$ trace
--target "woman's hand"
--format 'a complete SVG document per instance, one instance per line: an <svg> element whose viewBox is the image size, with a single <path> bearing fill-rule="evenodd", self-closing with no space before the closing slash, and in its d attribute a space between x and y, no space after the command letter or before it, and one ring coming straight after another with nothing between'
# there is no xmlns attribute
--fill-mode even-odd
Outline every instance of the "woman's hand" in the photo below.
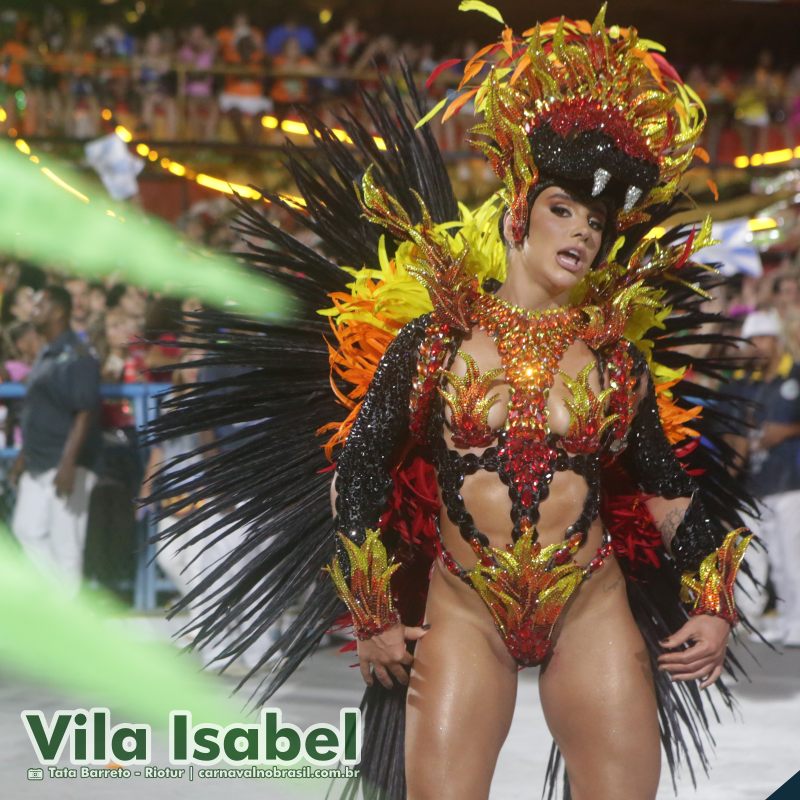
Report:
<svg viewBox="0 0 800 800"><path fill-rule="evenodd" d="M700 688L704 689L711 685L720 677L731 627L725 619L709 615L699 615L690 618L679 630L659 643L666 649L672 650L688 642L687 648L661 655L658 660L659 668L669 673L672 679L684 681L703 678Z"/></svg>
<svg viewBox="0 0 800 800"><path fill-rule="evenodd" d="M365 682L371 687L374 681L373 674L386 689L394 687L390 675L394 676L401 685L407 685L409 680L407 668L413 663L413 655L406 649L405 641L418 641L428 632L429 626L408 627L398 623L382 633L366 640L358 641L358 653L360 670Z"/></svg>

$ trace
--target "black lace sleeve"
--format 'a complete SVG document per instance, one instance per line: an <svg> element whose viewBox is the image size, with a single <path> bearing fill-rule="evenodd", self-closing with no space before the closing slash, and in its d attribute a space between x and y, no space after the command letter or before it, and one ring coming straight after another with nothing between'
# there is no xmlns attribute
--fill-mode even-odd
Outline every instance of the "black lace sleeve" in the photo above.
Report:
<svg viewBox="0 0 800 800"><path fill-rule="evenodd" d="M418 351L426 330L427 316L422 316L405 325L390 344L380 362L337 463L336 531L360 546L365 541L366 529L376 527L385 506L392 483L391 474L398 452L409 435L409 400L412 384L416 374ZM349 560L343 556L341 540L337 537L337 552L342 569L347 573Z"/></svg>
<svg viewBox="0 0 800 800"><path fill-rule="evenodd" d="M636 483L638 489L643 493L668 499L691 498L691 502L672 540L670 550L680 572L695 572L705 556L717 549L723 538L721 528L706 513L702 500L702 491L695 479L685 471L666 436L660 421L655 392L648 371L642 378L647 381L646 392L641 402L631 427L626 448L620 456L621 462Z"/></svg>

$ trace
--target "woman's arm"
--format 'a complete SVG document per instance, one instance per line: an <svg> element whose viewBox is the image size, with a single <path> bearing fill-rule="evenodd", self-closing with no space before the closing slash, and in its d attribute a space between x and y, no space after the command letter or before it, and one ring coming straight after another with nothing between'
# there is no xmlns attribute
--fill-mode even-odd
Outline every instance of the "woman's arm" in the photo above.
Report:
<svg viewBox="0 0 800 800"><path fill-rule="evenodd" d="M661 644L668 649L681 648L691 642L687 648L661 655L658 664L677 680L704 678L701 688L711 685L721 674L730 627L737 622L733 591L736 573L750 538L744 528L727 533L706 513L701 490L693 477L687 474L674 452L661 426L655 394L649 374L645 374L642 398L629 435L628 445L621 457L622 463L636 482L639 490L648 495L646 504L662 536L665 547L681 573L685 599L691 601L690 620Z"/></svg>
<svg viewBox="0 0 800 800"><path fill-rule="evenodd" d="M409 401L412 385L417 373L418 350L425 333L425 317L405 325L389 346L380 362L337 463L335 483L331 493L336 519L336 555L329 570L338 594L350 610L357 639L362 674L367 683L372 684L371 666L380 681L389 688L392 684L389 672L402 683L408 682L405 667L412 661L403 641L418 638L425 633L421 628L404 628L394 607L390 584L391 575L398 568L389 559L380 537L378 522L385 509L392 486L391 472L409 436Z"/></svg>

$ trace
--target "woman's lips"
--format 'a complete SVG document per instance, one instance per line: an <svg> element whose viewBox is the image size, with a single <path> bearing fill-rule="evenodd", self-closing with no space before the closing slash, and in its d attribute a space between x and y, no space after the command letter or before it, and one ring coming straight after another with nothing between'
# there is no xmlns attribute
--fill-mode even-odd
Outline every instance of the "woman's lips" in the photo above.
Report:
<svg viewBox="0 0 800 800"><path fill-rule="evenodd" d="M563 268L572 273L577 273L581 271L583 266L584 256L578 249L565 249L557 252L556 257L556 262Z"/></svg>

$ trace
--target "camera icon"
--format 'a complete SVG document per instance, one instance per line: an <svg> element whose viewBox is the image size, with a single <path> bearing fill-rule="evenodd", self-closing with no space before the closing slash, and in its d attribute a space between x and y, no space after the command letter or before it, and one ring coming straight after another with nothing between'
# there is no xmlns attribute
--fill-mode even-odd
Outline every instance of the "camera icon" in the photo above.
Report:
<svg viewBox="0 0 800 800"><path fill-rule="evenodd" d="M27 780L44 780L44 770L41 768L29 768L27 771Z"/></svg>

